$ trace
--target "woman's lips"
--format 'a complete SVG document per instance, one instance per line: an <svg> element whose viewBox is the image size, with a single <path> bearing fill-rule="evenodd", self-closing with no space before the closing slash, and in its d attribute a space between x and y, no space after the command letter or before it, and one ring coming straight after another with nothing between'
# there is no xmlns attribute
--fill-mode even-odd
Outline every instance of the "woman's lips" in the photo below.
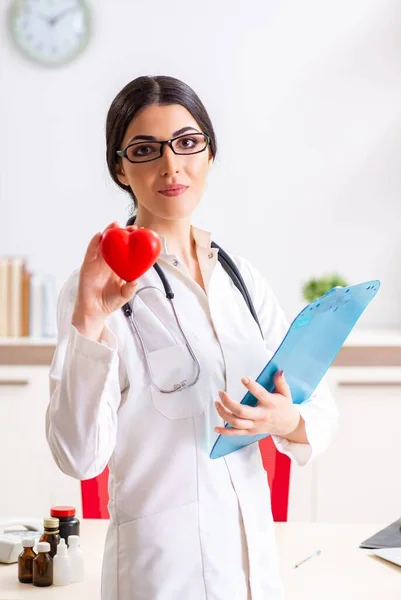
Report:
<svg viewBox="0 0 401 600"><path fill-rule="evenodd" d="M188 186L178 186L178 185L173 187L162 190L158 192L168 197L173 197L181 195L188 189Z"/></svg>

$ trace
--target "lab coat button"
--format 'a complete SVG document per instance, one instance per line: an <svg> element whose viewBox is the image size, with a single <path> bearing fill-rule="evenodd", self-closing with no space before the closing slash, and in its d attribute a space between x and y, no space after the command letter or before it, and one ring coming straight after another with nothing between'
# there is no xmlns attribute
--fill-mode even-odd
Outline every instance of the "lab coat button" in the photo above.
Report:
<svg viewBox="0 0 401 600"><path fill-rule="evenodd" d="M175 258L173 261L173 264L174 266L178 266L178 262Z"/></svg>
<svg viewBox="0 0 401 600"><path fill-rule="evenodd" d="M213 258L214 254L213 253L209 253L208 258L211 259Z"/></svg>

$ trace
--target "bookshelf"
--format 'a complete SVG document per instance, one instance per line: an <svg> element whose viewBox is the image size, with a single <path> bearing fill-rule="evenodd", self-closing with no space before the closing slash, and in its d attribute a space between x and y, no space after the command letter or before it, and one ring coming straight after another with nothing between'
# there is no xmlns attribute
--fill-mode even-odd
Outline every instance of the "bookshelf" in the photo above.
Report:
<svg viewBox="0 0 401 600"><path fill-rule="evenodd" d="M6 337L12 338L36 336L50 337L57 334L56 314L57 310L57 295L55 277L50 275L33 273L28 269L27 259L22 257L0 256L0 338Z"/></svg>
<svg viewBox="0 0 401 600"><path fill-rule="evenodd" d="M56 338L24 337L0 337L0 365L41 365L46 366L50 365L56 346Z"/></svg>
<svg viewBox="0 0 401 600"><path fill-rule="evenodd" d="M56 338L34 337L23 336L19 337L0 337L0 346L22 346L22 345L34 347L39 345L42 346L55 346L56 342Z"/></svg>
<svg viewBox="0 0 401 600"><path fill-rule="evenodd" d="M334 361L333 366L341 367L360 366L401 366L401 329L392 330L365 330L352 332ZM36 364L41 365L50 365L56 345L56 337L0 337L0 365Z"/></svg>

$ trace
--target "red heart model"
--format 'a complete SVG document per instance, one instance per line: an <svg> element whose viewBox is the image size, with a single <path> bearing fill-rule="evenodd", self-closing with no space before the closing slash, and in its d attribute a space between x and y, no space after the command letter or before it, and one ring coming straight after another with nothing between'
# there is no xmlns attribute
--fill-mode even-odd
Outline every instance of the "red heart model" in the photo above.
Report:
<svg viewBox="0 0 401 600"><path fill-rule="evenodd" d="M129 230L117 227L112 227L104 232L100 242L100 248L103 258L113 271L122 279L126 281L133 281L137 279L151 267L156 261L161 251L162 247L161 239L157 233L149 229L145 228L134 230Z"/></svg>

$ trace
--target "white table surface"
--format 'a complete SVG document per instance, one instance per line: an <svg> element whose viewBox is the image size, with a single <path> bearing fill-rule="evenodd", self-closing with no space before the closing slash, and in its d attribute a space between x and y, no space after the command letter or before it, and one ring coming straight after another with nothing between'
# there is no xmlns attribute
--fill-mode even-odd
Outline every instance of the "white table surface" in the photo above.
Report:
<svg viewBox="0 0 401 600"><path fill-rule="evenodd" d="M281 566L281 572L286 592L286 600L401 600L401 568L373 555L369 551L358 548L359 543L385 526L381 524L359 525L337 525L310 523L275 523ZM81 524L81 536L82 546L85 556L85 582L62 587L40 588L17 582L17 564L7 565L0 565L0 600L27 600L33 598L45 600L63 599L84 600L98 600L100 596L100 575L104 541L108 522L104 520L83 520ZM321 548L321 555L311 559L295 570L294 564L314 552L317 548Z"/></svg>

